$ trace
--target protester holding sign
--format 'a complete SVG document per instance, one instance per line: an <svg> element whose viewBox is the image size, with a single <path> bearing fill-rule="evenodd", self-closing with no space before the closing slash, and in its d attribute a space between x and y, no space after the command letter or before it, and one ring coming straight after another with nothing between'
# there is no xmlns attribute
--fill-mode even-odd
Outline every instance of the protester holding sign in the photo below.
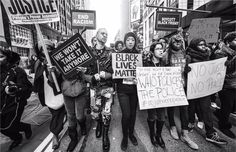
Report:
<svg viewBox="0 0 236 152"><path fill-rule="evenodd" d="M219 92L219 97L221 101L221 109L215 113L218 116L219 120L218 125L219 123L219 129L226 135L231 138L235 138L234 134L230 129L232 126L229 121L229 116L230 112L233 112L233 108L236 103L236 93L235 95L236 89L236 31L229 33L224 37L224 41L226 45L223 45L222 49L220 49L215 52L215 56L216 58L227 57L226 66L227 66L226 75L223 88L224 89Z"/></svg>
<svg viewBox="0 0 236 152"><path fill-rule="evenodd" d="M209 94L208 96L192 99L189 100L189 116L190 120L191 126L194 126L195 116L195 107L198 106L199 106L202 114L204 125L205 123L206 136L206 140L210 142L215 143L220 145L227 144L227 142L219 137L216 131L213 127L213 123L212 112L210 108L211 102L211 98ZM187 55L186 54L187 63L193 63L206 61L210 60L210 53L211 53L206 47L206 42L204 39L200 38L195 38L193 39L192 39L186 51Z"/></svg>
<svg viewBox="0 0 236 152"><path fill-rule="evenodd" d="M151 142L157 148L159 144L163 149L165 146L165 144L162 138L161 134L162 130L165 120L165 108L156 108L154 109L148 109L148 116L147 120L150 132L150 136ZM144 66L147 67L155 67L166 66L167 64L165 56L167 55L166 50L165 52L163 43L161 43L157 42L159 43L154 43L150 46L150 50L151 54L152 54L150 58L145 60L144 62ZM156 126L156 133L155 130L155 124Z"/></svg>
<svg viewBox="0 0 236 152"><path fill-rule="evenodd" d="M134 146L138 145L137 139L134 135L134 128L136 116L136 110L138 102L137 90L136 85L135 78L126 78L124 79L118 79L116 80L117 84L117 88L118 98L119 100L122 113L122 128L123 138L121 144L121 148L124 152L127 148L128 144L128 137L129 137ZM120 53L129 54L137 54L139 53L137 49L136 50L137 39L136 35L132 32L127 32L124 38L125 49Z"/></svg>
<svg viewBox="0 0 236 152"><path fill-rule="evenodd" d="M106 47L105 44L107 42L107 38L108 34L106 29L104 28L100 28L97 32L96 36L97 40L97 44L92 48L92 51L95 57L96 57L96 61L90 64L90 65L87 72L88 74L92 75L92 81L90 93L91 101L91 110L92 110L91 114L93 118L97 120L96 135L97 139L101 137L103 132L103 150L105 151L109 151L110 147L110 141L108 136L108 132L110 124L111 118L111 111L113 100L112 74L112 67L111 54L113 50L109 48Z"/></svg>
<svg viewBox="0 0 236 152"><path fill-rule="evenodd" d="M63 122L65 114L65 110L63 97L61 93L57 91L54 82L52 81L51 72L50 72L52 69L47 68L47 64L44 53L43 54L42 48L42 44L40 43L36 45L35 49L37 56L37 60L36 60L34 69L35 73L34 86L34 91L38 94L39 100L42 105L43 106L47 106L52 116L52 118L50 124L50 130L53 134L53 143L52 148L55 149L59 148L59 140L58 136L61 131L62 131L63 127ZM53 50L54 48L54 44L49 40L43 40L46 45L46 47L49 52ZM52 70L56 73L57 77L57 81L58 80L60 84L62 81L62 77L56 70Z"/></svg>
<svg viewBox="0 0 236 152"><path fill-rule="evenodd" d="M170 130L171 136L175 139L179 139L179 138L174 120L174 112L176 108L178 108L180 112L181 128L182 128L181 139L184 142L191 148L196 150L197 148L198 150L198 145L191 140L188 135L188 106L180 106L178 107L171 107L167 108L168 117L170 126ZM184 39L179 35L175 35L170 38L168 53L168 64L171 66L180 66L182 70L182 82L184 87L186 87L186 80L184 76L184 72L186 63L186 58L185 51L183 48L183 43L182 39Z"/></svg>

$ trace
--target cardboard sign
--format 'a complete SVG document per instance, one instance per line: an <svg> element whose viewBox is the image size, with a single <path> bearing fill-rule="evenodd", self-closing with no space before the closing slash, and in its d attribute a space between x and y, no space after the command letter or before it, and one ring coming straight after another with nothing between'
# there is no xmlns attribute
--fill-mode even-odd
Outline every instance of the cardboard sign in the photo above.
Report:
<svg viewBox="0 0 236 152"><path fill-rule="evenodd" d="M44 23L55 22L60 20L59 14L57 10L56 2L53 0L36 0L38 1L32 0L2 0L3 4L8 15L9 19L12 24L32 24L39 23L37 24Z"/></svg>
<svg viewBox="0 0 236 152"><path fill-rule="evenodd" d="M193 99L202 97L210 95L219 91L222 90L223 85L226 72L226 67L224 64L227 59L226 57L215 60L190 64L188 65L191 67L191 71L188 73L187 92L187 98L189 99Z"/></svg>
<svg viewBox="0 0 236 152"><path fill-rule="evenodd" d="M72 10L71 15L72 16L71 19L72 28L76 29L85 27L87 29L96 29L96 13L95 11L87 10Z"/></svg>
<svg viewBox="0 0 236 152"><path fill-rule="evenodd" d="M112 79L129 78L135 78L136 76L136 67L142 67L142 56L141 54L127 53L112 53L112 67L114 72L112 76L114 78Z"/></svg>
<svg viewBox="0 0 236 152"><path fill-rule="evenodd" d="M205 39L207 43L216 43L218 39L219 29L220 22L220 18L202 18L198 19L193 19L189 28L188 33L189 33L188 42L189 42L194 38L203 38Z"/></svg>
<svg viewBox="0 0 236 152"><path fill-rule="evenodd" d="M188 103L183 87L181 75L181 68L179 67L137 67L136 71L137 79L137 89L139 102L140 110L147 109L166 107L171 107L175 106L188 105Z"/></svg>
<svg viewBox="0 0 236 152"><path fill-rule="evenodd" d="M55 64L57 67L66 78L70 77L76 74L77 73L76 71L77 67L85 66L93 61L94 59L93 53L92 53L87 45L79 33L76 34L57 48L51 53L51 57L55 63Z"/></svg>
<svg viewBox="0 0 236 152"><path fill-rule="evenodd" d="M156 11L156 19L155 30L162 31L170 31L177 30L181 25L182 12L172 12L160 11Z"/></svg>

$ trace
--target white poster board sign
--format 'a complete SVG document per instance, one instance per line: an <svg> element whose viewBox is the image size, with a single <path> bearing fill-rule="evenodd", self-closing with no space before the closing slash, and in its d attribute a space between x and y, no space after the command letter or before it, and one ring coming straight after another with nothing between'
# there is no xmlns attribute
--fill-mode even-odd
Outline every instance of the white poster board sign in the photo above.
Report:
<svg viewBox="0 0 236 152"><path fill-rule="evenodd" d="M222 58L210 61L194 63L188 65L191 67L191 71L188 73L187 92L187 98L189 99L193 99L202 97L210 95L222 90L223 85L226 72L226 66L224 65L227 58L225 57L226 58Z"/></svg>
<svg viewBox="0 0 236 152"><path fill-rule="evenodd" d="M35 24L35 23L39 24L44 23L55 22L60 20L59 14L57 10L56 1L52 0L36 0L38 1L30 0L2 0L3 4L8 15L9 19L12 24Z"/></svg>
<svg viewBox="0 0 236 152"><path fill-rule="evenodd" d="M113 79L128 78L135 78L136 76L136 67L142 67L142 56L141 54L127 53L112 53L112 61L113 75L112 74Z"/></svg>
<svg viewBox="0 0 236 152"><path fill-rule="evenodd" d="M203 38L205 39L207 43L216 43L218 40L219 30L220 22L220 18L201 18L197 19L193 19L189 28L188 33L189 33L188 42L189 42L194 38Z"/></svg>
<svg viewBox="0 0 236 152"><path fill-rule="evenodd" d="M140 110L147 109L166 107L170 107L177 106L188 105L188 103L183 87L181 75L181 67L137 67L136 71L137 79L137 89L138 95Z"/></svg>

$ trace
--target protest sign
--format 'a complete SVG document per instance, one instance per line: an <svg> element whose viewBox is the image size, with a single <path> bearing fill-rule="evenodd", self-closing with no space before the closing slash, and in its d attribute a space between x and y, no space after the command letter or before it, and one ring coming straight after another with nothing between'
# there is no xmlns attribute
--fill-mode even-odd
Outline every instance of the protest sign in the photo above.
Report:
<svg viewBox="0 0 236 152"><path fill-rule="evenodd" d="M31 24L38 23L36 24L44 23L55 22L60 20L59 14L57 10L56 2L53 0L36 0L38 1L32 0L2 0L3 4L8 15L9 19L12 24Z"/></svg>
<svg viewBox="0 0 236 152"><path fill-rule="evenodd" d="M96 12L91 10L72 10L71 15L72 16L71 19L72 28L76 29L80 28L84 28L85 27L87 29L96 29Z"/></svg>
<svg viewBox="0 0 236 152"><path fill-rule="evenodd" d="M112 79L127 78L135 78L136 76L136 67L142 67L142 56L141 54L127 53L112 53L112 67L114 72L112 77L114 78Z"/></svg>
<svg viewBox="0 0 236 152"><path fill-rule="evenodd" d="M51 55L51 57L57 67L66 78L68 78L76 74L77 73L76 71L77 67L85 66L93 61L94 59L93 53L92 53L87 45L79 33L78 33L66 41L52 52Z"/></svg>
<svg viewBox="0 0 236 152"><path fill-rule="evenodd" d="M190 26L188 31L189 35L188 38L188 42L189 42L194 38L203 38L205 39L207 43L216 43L218 39L219 29L220 22L220 18L200 18L198 19L193 19Z"/></svg>
<svg viewBox="0 0 236 152"><path fill-rule="evenodd" d="M188 105L187 99L184 91L182 82L181 73L181 67L137 67L136 71L137 85L137 89L138 95L140 110L147 109L166 107L171 107L175 106Z"/></svg>
<svg viewBox="0 0 236 152"><path fill-rule="evenodd" d="M155 30L162 31L171 31L176 30L181 26L181 22L182 14L181 12L172 12L160 11L156 11L156 19Z"/></svg>
<svg viewBox="0 0 236 152"><path fill-rule="evenodd" d="M188 65L191 67L191 71L188 73L187 92L187 98L189 99L193 99L202 97L210 95L219 91L222 90L223 85L226 72L226 67L224 64L227 59L226 57L210 61L194 63Z"/></svg>

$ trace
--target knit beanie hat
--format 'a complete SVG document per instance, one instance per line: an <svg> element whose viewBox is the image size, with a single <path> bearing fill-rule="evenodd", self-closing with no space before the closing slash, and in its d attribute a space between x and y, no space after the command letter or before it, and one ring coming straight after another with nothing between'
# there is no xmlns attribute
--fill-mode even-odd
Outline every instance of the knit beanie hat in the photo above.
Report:
<svg viewBox="0 0 236 152"><path fill-rule="evenodd" d="M128 38L129 37L133 37L135 40L135 45L134 45L136 48L137 38L136 36L133 32L129 32L125 34L124 39L124 43L126 46L126 41Z"/></svg>

